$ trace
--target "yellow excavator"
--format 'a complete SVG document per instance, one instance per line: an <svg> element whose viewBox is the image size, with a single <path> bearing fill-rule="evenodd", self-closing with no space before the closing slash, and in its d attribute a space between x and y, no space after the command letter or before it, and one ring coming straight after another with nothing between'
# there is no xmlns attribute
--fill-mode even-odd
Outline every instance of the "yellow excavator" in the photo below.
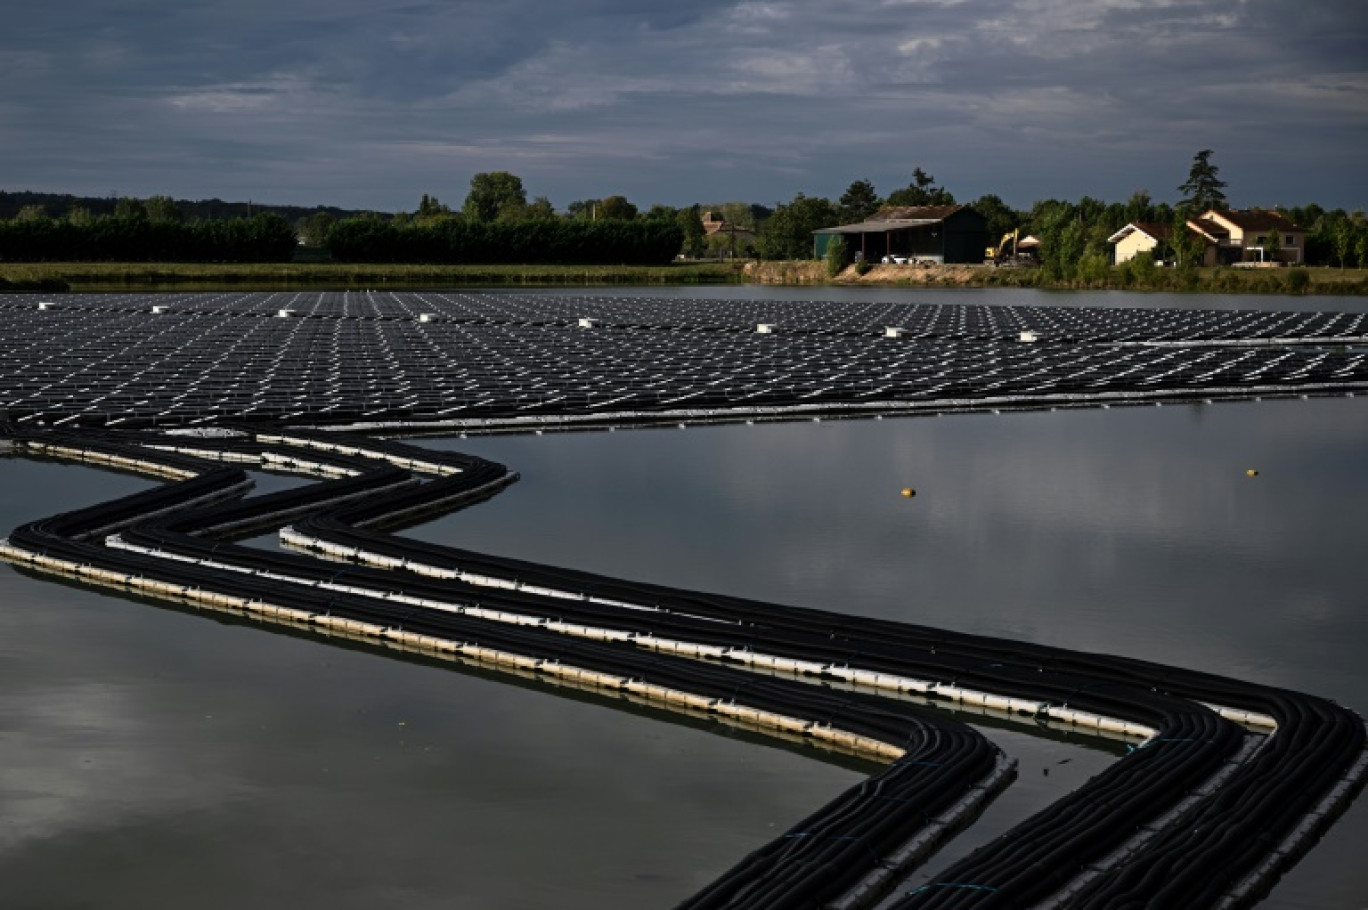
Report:
<svg viewBox="0 0 1368 910"><path fill-rule="evenodd" d="M1019 228L1002 235L998 245L986 247L985 262L1000 265L1034 264L1039 243L1037 239L1030 235L1021 238Z"/></svg>
<svg viewBox="0 0 1368 910"><path fill-rule="evenodd" d="M985 261L996 264L1008 259L1015 259L1017 254L1017 246L1019 238L1019 229L1003 234L997 246L990 246L986 248Z"/></svg>

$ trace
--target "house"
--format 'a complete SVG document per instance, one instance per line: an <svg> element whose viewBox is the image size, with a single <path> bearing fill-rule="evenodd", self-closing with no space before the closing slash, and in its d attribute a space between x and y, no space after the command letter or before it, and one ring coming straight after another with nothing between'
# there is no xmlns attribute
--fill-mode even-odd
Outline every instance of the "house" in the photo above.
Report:
<svg viewBox="0 0 1368 910"><path fill-rule="evenodd" d="M705 241L714 238L719 238L709 243L710 248L725 245L729 247L736 247L753 246L757 235L751 230L727 221L712 211L702 213L701 219L705 235Z"/></svg>
<svg viewBox="0 0 1368 910"><path fill-rule="evenodd" d="M1246 263L1279 263L1300 264L1304 262L1306 231L1278 212L1261 210L1210 210L1189 223L1205 232L1215 240L1210 265L1232 265Z"/></svg>
<svg viewBox="0 0 1368 910"><path fill-rule="evenodd" d="M1302 263L1306 232L1277 212L1210 210L1197 218L1187 220L1186 226L1190 236L1203 250L1199 264L1206 266L1269 263ZM1161 223L1131 222L1107 239L1114 247L1114 262L1118 265L1146 252L1158 260L1171 256L1169 242L1173 230L1172 225ZM1276 240L1276 248L1270 245Z"/></svg>
<svg viewBox="0 0 1368 910"><path fill-rule="evenodd" d="M987 226L984 217L966 205L939 206L882 207L863 222L814 231L814 250L816 258L823 258L830 243L838 236L845 237L849 254L869 262L878 262L886 256L941 263L981 263L987 240Z"/></svg>
<svg viewBox="0 0 1368 910"><path fill-rule="evenodd" d="M1164 252L1161 245L1172 235L1172 227L1161 223L1145 222L1131 222L1108 238L1108 243L1114 246L1113 263L1120 265L1133 259L1141 253L1149 254L1152 259L1162 259Z"/></svg>
<svg viewBox="0 0 1368 910"><path fill-rule="evenodd" d="M1170 258L1173 252L1169 243L1174 228L1171 224L1151 222L1131 222L1108 238L1108 242L1114 245L1114 264L1119 265L1130 260L1143 253L1158 261ZM1201 225L1189 220L1186 225L1190 238L1197 242L1204 252L1201 261L1202 265L1214 265L1214 248L1224 233L1213 233L1208 226Z"/></svg>

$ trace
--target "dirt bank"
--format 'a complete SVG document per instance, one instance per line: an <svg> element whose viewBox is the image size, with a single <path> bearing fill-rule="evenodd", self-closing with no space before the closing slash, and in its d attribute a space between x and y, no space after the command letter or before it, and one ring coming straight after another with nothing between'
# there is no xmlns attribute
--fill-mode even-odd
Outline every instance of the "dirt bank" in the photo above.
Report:
<svg viewBox="0 0 1368 910"><path fill-rule="evenodd" d="M816 261L788 261L784 262L752 262L745 265L744 277L746 281L760 284L797 285L829 284L848 285L903 285L960 287L985 285L996 270L992 266L973 265L875 265L863 275L858 274L853 266L848 267L834 279L828 279L824 263Z"/></svg>

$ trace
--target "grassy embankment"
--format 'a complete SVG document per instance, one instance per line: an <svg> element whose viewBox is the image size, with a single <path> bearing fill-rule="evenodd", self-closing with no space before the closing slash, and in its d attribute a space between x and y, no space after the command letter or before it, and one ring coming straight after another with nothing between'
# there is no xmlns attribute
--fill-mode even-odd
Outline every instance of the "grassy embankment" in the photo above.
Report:
<svg viewBox="0 0 1368 910"><path fill-rule="evenodd" d="M739 283L741 264L690 263L661 266L438 265L309 263L249 264L132 263L79 262L75 263L0 263L0 290L97 291L120 290L279 289L383 289L515 286L675 285Z"/></svg>
<svg viewBox="0 0 1368 910"><path fill-rule="evenodd" d="M789 286L824 285L919 287L999 287L1059 290L1113 290L1293 294L1368 294L1368 270L1328 268L1153 270L1139 274L1123 268L1109 269L1105 276L1063 281L1048 281L1039 269L967 265L939 266L875 265L862 276L850 267L833 279L827 277L823 263L814 261L736 263L686 263L649 267L621 266L344 264L324 262L265 264L113 263L0 263L0 291L270 290L476 287L731 284L739 282Z"/></svg>
<svg viewBox="0 0 1368 910"><path fill-rule="evenodd" d="M1054 290L1121 290L1243 294L1247 293L1335 295L1339 294L1368 295L1368 269L1308 268L1247 269L1241 268L1206 268L1191 270L1153 269L1141 274L1122 268L1109 268L1104 276L1067 280L1050 280L1037 268L996 268L978 265L923 266L907 265L874 265L863 276L850 266L835 278L828 278L823 263L808 261L750 263L746 266L745 281L763 284L922 287L1000 287Z"/></svg>

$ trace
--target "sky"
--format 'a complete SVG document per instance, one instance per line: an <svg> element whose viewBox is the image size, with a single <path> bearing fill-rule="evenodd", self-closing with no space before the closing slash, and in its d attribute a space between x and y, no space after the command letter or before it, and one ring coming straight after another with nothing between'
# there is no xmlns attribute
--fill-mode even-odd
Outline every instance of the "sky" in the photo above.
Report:
<svg viewBox="0 0 1368 910"><path fill-rule="evenodd" d="M0 0L9 9L0 32L0 189L144 197L152 195L397 211L415 209L424 192L459 208L474 173L507 169L562 210L574 200L622 194L639 206L745 201L771 205L803 195L838 197L853 180L869 179L882 195L904 186L920 166L963 202L991 192L1022 209L1044 198L1124 200L1137 190L1174 203L1196 152L1210 148L1232 206L1320 204L1327 208L1368 209L1368 3L1363 0L705 0L154 0Z"/></svg>

